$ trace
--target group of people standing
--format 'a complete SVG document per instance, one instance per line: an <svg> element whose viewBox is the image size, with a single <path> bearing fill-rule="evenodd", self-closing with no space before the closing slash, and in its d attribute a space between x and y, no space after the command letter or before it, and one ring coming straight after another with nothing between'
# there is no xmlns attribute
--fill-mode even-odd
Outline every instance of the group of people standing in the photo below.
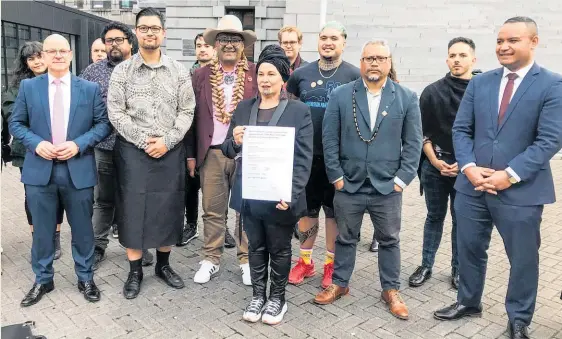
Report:
<svg viewBox="0 0 562 339"><path fill-rule="evenodd" d="M498 228L512 266L506 303L511 338L526 338L534 309L538 280L538 254L542 205L554 202L554 189L549 160L562 146L562 77L533 62L539 34L534 20L521 16L507 20L498 33L496 52L502 68L481 74L473 69L476 58L474 41L461 36L447 45L448 74L425 89L420 97L397 81L390 46L385 40L369 40L363 45L359 69L341 58L348 38L344 25L330 21L319 32L318 43L319 60L308 63L299 56L303 34L295 27L285 27L279 31L279 44L263 48L256 64L247 60L243 50L258 40L254 32L243 30L239 18L228 15L194 39L198 61L189 71L159 50L165 35L164 17L148 7L137 14L135 36L127 27L112 22L101 35L108 59L93 63L78 78L68 72L72 54L66 39L55 34L40 43L27 43L22 49L20 64L28 66L11 95L10 132L23 151L22 177L33 235L32 266L37 279L21 305L30 307L54 288L52 262L60 245L58 232L64 208L72 231L72 244L79 289L90 302L101 298L93 279L93 271L103 259L111 226L117 224L119 242L125 247L130 269L122 294L129 300L141 293L143 267L152 263L148 249L156 249L155 275L172 288L184 288L184 281L168 262L173 245L184 245L197 235L198 189L202 192L203 220L203 259L193 281L203 285L220 272L220 263L228 232L226 225L228 208L236 210L234 239L243 283L252 286L253 295L242 316L246 321L280 324L288 308L285 296L286 283L298 285L316 273L311 254L319 227L319 211L325 210L326 250L321 289L313 301L325 306L348 294L364 214L368 212L375 229L372 250L377 251L382 298L392 315L407 320L410 313L400 293L400 242L402 193L419 174L428 211L423 238L422 264L409 279L410 286L419 287L430 278L450 199L453 222L452 286L459 289L456 304L435 312L436 319L447 320L480 315L488 246L493 223ZM295 131L291 202L242 199L242 149L246 125L294 127ZM300 241L299 260L291 270L291 240L294 233ZM138 40L139 53L132 53ZM42 57L42 68L34 61Z"/></svg>

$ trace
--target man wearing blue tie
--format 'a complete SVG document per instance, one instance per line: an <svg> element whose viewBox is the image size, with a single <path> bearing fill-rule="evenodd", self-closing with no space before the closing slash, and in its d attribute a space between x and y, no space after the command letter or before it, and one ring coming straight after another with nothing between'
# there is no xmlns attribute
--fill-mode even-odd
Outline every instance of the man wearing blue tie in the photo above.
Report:
<svg viewBox="0 0 562 339"><path fill-rule="evenodd" d="M498 33L496 48L497 58L503 67L483 74L472 79L468 86L458 111L453 128L453 140L456 157L462 173L456 180L455 188L458 192L455 202L460 282L456 304L434 312L435 318L443 320L453 320L468 316L480 316L482 311L481 299L484 287L487 259L487 252L494 224L502 238L511 266L508 289L505 303L509 320L508 327L510 338L529 338L528 329L533 316L537 296L540 237L540 226L544 204L554 203L555 199L553 179L549 161L562 148L562 76L545 69L534 62L534 53L539 41L536 22L527 17L514 17L506 21Z"/></svg>
<svg viewBox="0 0 562 339"><path fill-rule="evenodd" d="M101 99L99 85L78 78L71 74L69 68L73 55L68 42L63 36L55 34L45 38L42 55L48 66L48 73L31 79L22 81L9 126L13 136L21 141L27 149L21 181L25 184L25 189L34 223L33 241L31 255L33 270L36 276L34 285L21 302L22 307L30 306L40 301L43 295L54 289L52 261L55 253L54 241L56 226L56 213L60 196L72 231L72 250L78 282L78 289L89 302L100 301L100 293L93 280L94 238L91 218L93 213L93 189L97 181L95 161L92 147L106 137L111 131L105 105Z"/></svg>

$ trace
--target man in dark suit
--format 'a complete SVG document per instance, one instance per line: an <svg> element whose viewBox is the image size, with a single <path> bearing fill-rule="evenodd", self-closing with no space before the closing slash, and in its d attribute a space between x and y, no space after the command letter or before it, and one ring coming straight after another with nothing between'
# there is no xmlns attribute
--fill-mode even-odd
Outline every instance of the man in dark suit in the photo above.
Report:
<svg viewBox="0 0 562 339"><path fill-rule="evenodd" d="M227 15L219 21L217 29L208 28L203 35L205 41L216 48L217 56L210 64L195 71L192 79L196 102L194 124L185 137L188 160L189 175L194 177L196 169L199 170L202 195L204 234L203 260L199 269L194 278L195 283L204 284L218 273L225 240L226 222L226 214L234 175L235 161L224 156L220 148L227 135L233 111L241 100L253 97L257 92L256 74L255 65L247 60L243 52L245 47L251 46L258 39L253 31L243 31L241 20L232 15ZM251 285L248 257L247 238L240 228L240 223L236 222L235 236L238 249L238 258L244 284Z"/></svg>
<svg viewBox="0 0 562 339"><path fill-rule="evenodd" d="M69 68L73 55L68 41L63 37L54 33L44 41L42 55L48 66L48 73L22 82L10 122L10 129L14 138L21 140L27 150L21 180L24 184L34 224L33 240L31 257L33 270L36 276L34 284L21 303L23 307L35 304L46 294L54 289L52 264L55 252L56 214L60 196L72 231L72 250L78 282L78 289L83 293L86 300L93 302L100 300L100 293L93 280L94 246L94 237L92 224L93 204L93 189L97 181L95 161L92 147L108 135L111 130L98 85L78 78L71 74Z"/></svg>
<svg viewBox="0 0 562 339"><path fill-rule="evenodd" d="M400 283L400 240L402 192L416 176L422 145L421 115L416 94L388 77L391 66L391 53L387 42L383 40L369 41L364 45L361 60L361 78L338 88L331 95L323 122L322 137L327 175L330 182L335 186L334 209L339 233L336 240L333 283L317 295L314 301L318 304L329 304L349 292L348 284L355 265L356 249L364 213L368 211L375 229L375 237L379 244L379 268L382 291L381 298L388 304L391 314L401 319L408 319L408 310L399 293Z"/></svg>
<svg viewBox="0 0 562 339"><path fill-rule="evenodd" d="M458 194L455 201L460 281L457 303L435 312L435 317L444 320L453 320L468 316L479 316L482 311L481 299L484 287L488 248L494 224L502 238L511 266L506 305L509 321L508 328L511 338L529 338L527 327L531 323L537 295L540 236L540 225L544 205L555 202L554 185L549 161L562 147L562 76L547 70L534 63L534 51L539 41L536 23L528 17L516 17L507 20L498 33L496 51L499 62L503 67L483 74L472 79L467 88L453 126L453 140L456 157L462 174L458 176L455 186Z"/></svg>

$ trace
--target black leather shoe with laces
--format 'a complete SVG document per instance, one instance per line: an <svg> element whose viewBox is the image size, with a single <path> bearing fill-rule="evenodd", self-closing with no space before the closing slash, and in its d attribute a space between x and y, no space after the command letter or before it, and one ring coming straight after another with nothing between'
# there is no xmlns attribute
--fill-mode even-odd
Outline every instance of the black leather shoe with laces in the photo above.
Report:
<svg viewBox="0 0 562 339"><path fill-rule="evenodd" d="M133 299L137 297L140 291L141 285L143 278L143 271L130 271L127 279L124 285L123 290L123 294L126 299Z"/></svg>
<svg viewBox="0 0 562 339"><path fill-rule="evenodd" d="M527 326L519 323L514 324L516 325L511 325L511 323L508 323L508 330L510 337L510 339L529 339L528 328Z"/></svg>
<svg viewBox="0 0 562 339"><path fill-rule="evenodd" d="M101 296L100 297L100 292L93 280L89 280L91 281L79 281L78 284L78 290L83 293L85 299L90 302L96 302L100 300Z"/></svg>
<svg viewBox="0 0 562 339"><path fill-rule="evenodd" d="M156 266L155 272L156 276L160 278L168 285L174 288L179 289L183 288L184 287L184 283L182 279L170 266L171 265L165 265L161 267Z"/></svg>
<svg viewBox="0 0 562 339"><path fill-rule="evenodd" d="M52 281L45 284L41 284L35 283L31 289L26 295L19 305L22 307L27 307L35 304L39 302L44 295L50 292L54 289L54 282Z"/></svg>

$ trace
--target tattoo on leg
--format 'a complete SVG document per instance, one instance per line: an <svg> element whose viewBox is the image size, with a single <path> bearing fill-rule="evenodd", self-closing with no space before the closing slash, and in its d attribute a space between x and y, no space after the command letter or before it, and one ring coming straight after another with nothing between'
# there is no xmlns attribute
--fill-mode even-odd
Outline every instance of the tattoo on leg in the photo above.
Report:
<svg viewBox="0 0 562 339"><path fill-rule="evenodd" d="M317 223L313 225L309 230L302 232L299 229L298 232L298 237L301 245L305 242L310 238L314 236L318 233L319 225L319 223Z"/></svg>

